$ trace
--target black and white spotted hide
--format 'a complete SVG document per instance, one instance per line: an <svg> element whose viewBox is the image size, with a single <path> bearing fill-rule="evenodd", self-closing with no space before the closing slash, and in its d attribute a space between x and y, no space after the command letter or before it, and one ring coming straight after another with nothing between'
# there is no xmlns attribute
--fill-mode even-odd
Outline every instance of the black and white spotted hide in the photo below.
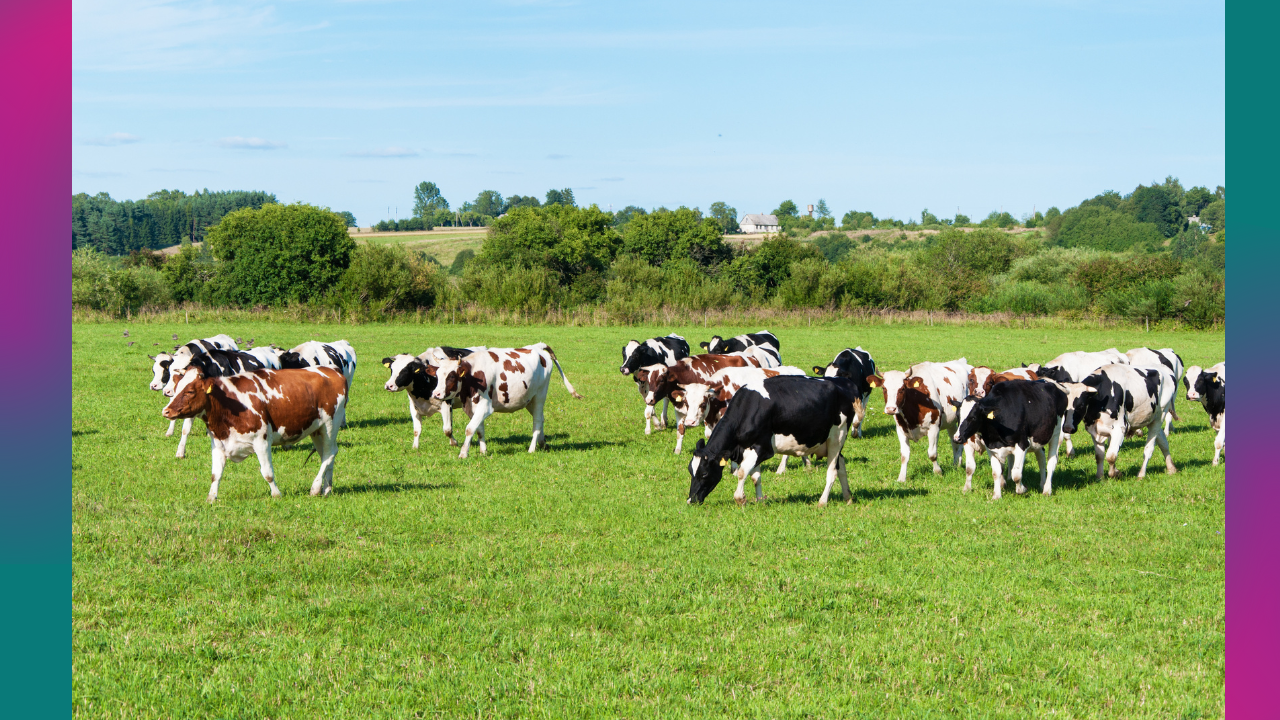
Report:
<svg viewBox="0 0 1280 720"><path fill-rule="evenodd" d="M1153 450L1158 444L1164 456L1167 474L1176 473L1163 427L1163 420L1176 389L1170 372L1149 368L1136 368L1128 365L1115 364L1103 366L1083 380L1083 384L1095 388L1096 393L1090 397L1083 418L1076 418L1093 437L1098 479L1102 478L1104 459L1109 466L1108 477L1117 476L1116 464L1119 451L1125 438L1144 430L1147 434L1143 460L1137 477L1144 477Z"/></svg>
<svg viewBox="0 0 1280 720"><path fill-rule="evenodd" d="M970 395L961 402L959 410L960 421L952 440L958 443L966 443L976 435L989 453L994 484L994 499L1001 498L1004 481L1003 463L1011 455L1010 477L1016 484L1016 493L1023 494L1026 490L1021 478L1028 449L1036 454L1039 467L1042 494L1052 495L1052 480L1058 458L1058 448L1069 403L1068 394L1055 383L1041 381L1011 380L994 385L986 396L980 399ZM965 492L971 491L974 468L971 460L967 457Z"/></svg>

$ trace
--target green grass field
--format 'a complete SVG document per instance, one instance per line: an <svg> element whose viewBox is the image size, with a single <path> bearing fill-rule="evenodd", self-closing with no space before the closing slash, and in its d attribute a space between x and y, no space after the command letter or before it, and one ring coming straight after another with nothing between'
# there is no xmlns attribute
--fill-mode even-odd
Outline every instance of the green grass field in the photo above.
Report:
<svg viewBox="0 0 1280 720"><path fill-rule="evenodd" d="M917 443L907 484L897 484L898 446L877 392L864 438L845 445L855 503L816 507L824 476L797 463L784 476L764 475L767 503L737 507L726 481L699 507L686 506L688 453L675 457L673 430L643 435L642 403L632 381L617 374L623 343L675 330L695 345L712 331L685 328L243 325L136 325L127 348L122 325L73 325L73 715L89 718L776 717L1219 717L1224 689L1224 470L1210 465L1212 438L1203 409L1180 398L1171 446L1180 473L1135 479L1142 446L1126 442L1117 480L1094 481L1091 455L1063 461L1052 498L1033 493L993 501L984 459L968 496L958 467L937 478ZM145 354L171 345L174 331L184 340L222 332L288 347L308 339L348 339L361 357L330 498L306 495L318 465L308 442L274 455L283 499L271 500L254 458L228 466L216 505L208 505L209 447L198 420L184 461L175 460ZM584 400L573 400L555 379L546 409L549 451L529 456L529 414L493 416L487 424L490 454L459 461L431 417L414 453L405 395L386 393L380 357L441 344L506 346L548 341ZM1223 334L1114 331L1056 331L898 325L869 327L775 328L788 365L824 364L841 348L861 344L884 370L961 356L996 368L1047 359L1065 350L1173 346L1188 364L1208 365L1224 358Z"/></svg>
<svg viewBox="0 0 1280 720"><path fill-rule="evenodd" d="M451 265L459 252L468 249L479 252L487 232L485 228L479 228L472 232L422 233L409 233L389 235L376 235L364 237L353 235L354 239L372 244L400 244L409 249L422 251L432 256L447 268Z"/></svg>

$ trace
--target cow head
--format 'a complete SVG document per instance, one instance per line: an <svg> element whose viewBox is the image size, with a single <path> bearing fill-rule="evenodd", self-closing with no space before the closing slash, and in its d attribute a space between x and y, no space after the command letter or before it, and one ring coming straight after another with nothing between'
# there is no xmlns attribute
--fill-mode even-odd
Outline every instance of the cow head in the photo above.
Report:
<svg viewBox="0 0 1280 720"><path fill-rule="evenodd" d="M382 365L390 371L390 376L384 385L384 389L390 392L397 392L412 388L416 396L424 398L428 397L437 385L437 380L434 367L415 356L406 354L400 354L393 357L383 358Z"/></svg>
<svg viewBox="0 0 1280 720"><path fill-rule="evenodd" d="M1067 394L1067 406L1063 424L1063 431L1069 434L1075 434L1081 420L1085 418L1088 406L1097 396L1097 388L1081 383L1059 383L1055 381L1056 385Z"/></svg>
<svg viewBox="0 0 1280 720"><path fill-rule="evenodd" d="M176 377L170 400L162 411L162 415L167 419L171 420L197 417L206 411L209 405L209 396L217 380L206 378L203 370L198 367L190 367L181 375Z"/></svg>
<svg viewBox="0 0 1280 720"><path fill-rule="evenodd" d="M723 342L723 338L718 335L714 335L709 342L703 342L699 344L701 348L705 349L707 353L711 353L713 354L717 352L717 347Z"/></svg>
<svg viewBox="0 0 1280 720"><path fill-rule="evenodd" d="M1202 367L1197 365L1187 367L1183 378L1183 382L1186 389L1186 398L1189 400L1200 400L1200 395L1196 389L1196 385L1200 376L1204 371Z"/></svg>
<svg viewBox="0 0 1280 720"><path fill-rule="evenodd" d="M991 379L994 373L990 367L982 366L977 366L970 369L968 375L969 387L974 396L980 399L985 396L992 384Z"/></svg>
<svg viewBox="0 0 1280 720"><path fill-rule="evenodd" d="M172 355L167 353L162 352L154 356L148 355L149 358L153 360L153 378L149 386L151 390L158 391L162 391L168 383L170 379L170 367L174 359Z"/></svg>
<svg viewBox="0 0 1280 720"><path fill-rule="evenodd" d="M469 395L487 390L486 380L482 372L474 371L471 361L462 359L437 358L438 362L436 373L437 384L431 394L432 398L440 401L451 400L460 395Z"/></svg>
<svg viewBox="0 0 1280 720"><path fill-rule="evenodd" d="M882 375L870 375L865 379L872 388L878 387L884 389L885 401L884 413L888 415L895 415L902 404L908 392L920 392L927 396L927 390L922 379L918 377L908 376L906 372L900 371L887 371Z"/></svg>
<svg viewBox="0 0 1280 720"><path fill-rule="evenodd" d="M1040 378L1052 380L1061 383L1070 383L1074 381L1070 374L1063 368L1059 366L1042 366L1032 365L1027 368L1031 370Z"/></svg>
<svg viewBox="0 0 1280 720"><path fill-rule="evenodd" d="M1196 395L1196 398L1191 398L1191 393L1188 394L1189 399L1200 399L1209 397L1213 392L1224 384L1218 376L1216 372L1200 371L1192 387Z"/></svg>
<svg viewBox="0 0 1280 720"><path fill-rule="evenodd" d="M641 345L640 341L632 340L623 348L623 363L619 369L622 375L629 375L637 369L631 366L630 362L635 352Z"/></svg>
<svg viewBox="0 0 1280 720"><path fill-rule="evenodd" d="M725 467L729 462L727 458L717 458L708 452L705 440L699 439L695 447L694 455L689 464L689 470L691 478L690 487L687 502L691 504L701 504L709 494L721 481Z"/></svg>
<svg viewBox="0 0 1280 720"><path fill-rule="evenodd" d="M988 405L975 395L970 395L959 401L950 402L957 410L958 424L952 438L955 443L964 444L975 434L979 431L984 422L996 418L997 410L994 402Z"/></svg>
<svg viewBox="0 0 1280 720"><path fill-rule="evenodd" d="M639 369L634 376L637 382L642 385L641 390L647 405L654 405L662 399L669 396L670 392L674 389L674 383L669 381L669 368L665 365L653 365Z"/></svg>
<svg viewBox="0 0 1280 720"><path fill-rule="evenodd" d="M280 361L282 369L302 369L310 367L310 363L306 361L300 353L293 350L291 350L280 354Z"/></svg>

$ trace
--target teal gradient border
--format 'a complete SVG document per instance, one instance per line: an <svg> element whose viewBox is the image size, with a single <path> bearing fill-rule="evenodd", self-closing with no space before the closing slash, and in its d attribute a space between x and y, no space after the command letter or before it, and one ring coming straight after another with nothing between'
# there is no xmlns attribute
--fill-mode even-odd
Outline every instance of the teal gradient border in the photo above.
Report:
<svg viewBox="0 0 1280 720"><path fill-rule="evenodd" d="M1280 717L1280 690L1275 689L1275 671L1280 662L1280 494L1280 470L1270 452L1276 441L1274 362L1280 355L1280 325L1277 321L1276 290L1280 256L1280 205L1274 201L1280 164L1280 135L1277 130L1278 90L1275 36L1280 10L1274 3L1231 3L1227 15L1227 163L1233 192L1229 226L1227 301L1230 325L1227 334L1227 352L1239 390L1233 394L1236 404L1231 425L1231 463L1227 466L1226 537L1226 716L1233 718Z"/></svg>
<svg viewBox="0 0 1280 720"><path fill-rule="evenodd" d="M0 265L0 376L7 380L0 420L0 643L0 705L6 718L61 717L70 707L71 591L70 514L71 486L69 419L71 366L66 232L44 218L65 216L71 184L71 3L45 0L0 0L0 94L5 112L0 113L0 215L6 218L3 232L4 260Z"/></svg>

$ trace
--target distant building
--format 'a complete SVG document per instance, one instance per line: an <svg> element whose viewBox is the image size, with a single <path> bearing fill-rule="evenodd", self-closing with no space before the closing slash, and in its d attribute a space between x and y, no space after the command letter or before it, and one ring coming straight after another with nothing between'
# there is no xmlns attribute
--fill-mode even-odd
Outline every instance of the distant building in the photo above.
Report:
<svg viewBox="0 0 1280 720"><path fill-rule="evenodd" d="M775 233L780 231L780 224L776 215L752 214L745 214L739 224L742 232L745 233Z"/></svg>

